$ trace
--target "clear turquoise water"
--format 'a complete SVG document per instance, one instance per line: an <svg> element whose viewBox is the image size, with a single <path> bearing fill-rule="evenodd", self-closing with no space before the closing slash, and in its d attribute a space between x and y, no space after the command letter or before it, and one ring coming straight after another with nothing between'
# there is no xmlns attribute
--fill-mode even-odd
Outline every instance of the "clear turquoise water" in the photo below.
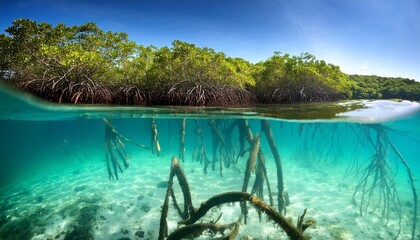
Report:
<svg viewBox="0 0 420 240"><path fill-rule="evenodd" d="M277 191L276 172L272 153L265 137L261 132L261 120L287 112L287 119L268 118L283 165L284 184L291 200L286 216L292 217L294 223L305 207L309 209L307 216L317 221L316 227L309 228L305 233L313 239L394 239L412 239L414 206L412 189L406 167L389 143L394 145L411 169L416 190L420 189L420 112L416 111L403 117L393 118L378 122L355 121L344 118L324 119L330 118L331 113L321 115L320 119L315 119L317 108L299 105L235 109L163 108L95 107L56 106L39 102L33 98L2 89L0 95L0 239L72 239L71 233L75 228L87 231L86 239L139 239L142 231L145 239L157 239L161 208L165 194L165 189L158 187L158 183L167 180L172 155L179 157L182 116L186 118L185 149L185 162L181 162L191 186L194 204L196 208L209 197L227 191L240 191L249 151L234 164L223 170L224 176L220 177L219 168L203 173L203 164L191 160L199 139L195 136L195 120L203 130L204 142L209 159L213 159L212 144L212 132L208 122L215 118L231 154L236 157L239 153L239 135L236 129L230 137L225 135L227 131L225 127L236 120L248 120L254 134L261 133L261 148L266 158L267 170L273 193ZM151 117L156 121L161 149L160 155L126 142L125 148L130 158L130 167L119 174L119 181L109 181L105 160L105 138L103 117L111 119L113 126L118 132L134 142L151 147ZM388 186L390 190L378 195L384 189L380 182L371 182L375 175L371 175L366 184L366 189L374 189L372 195L366 194L365 201L361 200L361 191L355 191L378 148L379 140L385 148L381 157ZM270 221L242 225L237 239L287 239L283 232ZM169 232L174 231L180 218L172 207L169 221ZM226 219L222 218L223 223L233 222L227 209L233 209L231 215L239 215L240 207L224 206ZM382 206L392 193L398 194L397 207L391 203L389 208ZM367 201L369 195L372 203L366 211L360 212L360 206ZM312 115L301 115L312 108ZM414 239L420 239L417 227ZM265 189L265 199L268 203L268 195ZM84 223L87 228L77 228ZM82 235L73 239L84 239ZM250 185L254 182L253 173Z"/></svg>

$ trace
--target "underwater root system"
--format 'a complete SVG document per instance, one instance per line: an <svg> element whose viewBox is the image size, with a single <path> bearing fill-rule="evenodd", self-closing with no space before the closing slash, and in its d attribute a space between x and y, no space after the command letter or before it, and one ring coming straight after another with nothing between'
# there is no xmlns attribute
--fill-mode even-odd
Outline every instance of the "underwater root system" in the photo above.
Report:
<svg viewBox="0 0 420 240"><path fill-rule="evenodd" d="M283 175L282 165L279 152L275 143L270 124L269 124L268 120L261 120L261 127L266 137L273 154L276 166L277 174L277 181L278 199L277 197L278 203L278 208L279 212L285 211L286 204L284 188Z"/></svg>
<svg viewBox="0 0 420 240"><path fill-rule="evenodd" d="M232 229L229 235L221 239L234 239L237 233L242 216L240 216L237 222L229 224L205 223L201 222L196 224L208 211L223 204L239 202L239 203L248 202L258 210L264 213L268 219L280 226L292 240L306 239L303 235L303 231L313 224L313 220L303 221L307 210L299 217L297 227L293 225L284 217L272 207L254 195L244 192L227 192L216 195L203 202L198 209L193 207L189 186L184 173L177 158L173 157L172 160L169 180L161 215L159 235L159 240L168 239L180 239L199 236L204 230L210 230L213 234L220 233L224 236L224 231L228 229ZM184 199L184 210L182 211L177 207L182 219L178 225L186 225L181 227L169 234L168 231L166 219L168 215L169 207L169 200L173 192L173 179L176 175L183 193ZM176 198L173 202L176 203Z"/></svg>
<svg viewBox="0 0 420 240"><path fill-rule="evenodd" d="M218 127L217 121L213 119L208 121L208 123L212 131L213 147L213 155L212 170L215 170L215 164L217 160L216 158L217 154L217 149L219 149L220 155L219 162L220 176L223 177L223 164L227 167L229 167L231 163L232 162L233 162L229 149L223 137L221 132Z"/></svg>
<svg viewBox="0 0 420 240"><path fill-rule="evenodd" d="M203 232L208 231L210 232L210 236L213 237L218 233L221 233L224 237L218 239L234 240L238 232L240 223L236 222L234 223L221 225L216 223L201 223L189 225L178 229L171 233L167 238L167 240L174 240L188 238L188 237L192 238L197 237L203 234ZM229 229L231 232L225 237L225 231Z"/></svg>
<svg viewBox="0 0 420 240"><path fill-rule="evenodd" d="M180 143L179 156L183 163L185 160L184 154L185 152L185 134L186 122L186 118L183 118L181 123L180 138Z"/></svg>
<svg viewBox="0 0 420 240"><path fill-rule="evenodd" d="M160 151L161 151L160 145L158 137L158 131L155 119L153 117L151 120L151 147L153 155L155 152L155 147L158 156L160 155Z"/></svg>
<svg viewBox="0 0 420 240"><path fill-rule="evenodd" d="M203 171L206 175L207 173L207 168L210 161L207 155L206 150L204 143L204 139L202 130L197 120L194 120L195 125L194 130L196 146L193 153L192 157L192 161L198 161L201 165L204 161L204 167Z"/></svg>
<svg viewBox="0 0 420 240"><path fill-rule="evenodd" d="M127 151L126 153L124 142L127 142L135 145L139 147L147 149L144 145L138 144L120 134L112 125L111 120L103 118L103 120L105 127L105 155L107 166L108 175L110 180L118 179L118 171L123 172L120 161L122 162L126 170L129 166L129 157Z"/></svg>
<svg viewBox="0 0 420 240"><path fill-rule="evenodd" d="M126 170L129 167L128 156L127 152L125 150L124 145L121 139L121 135L113 128L109 120L103 119L105 126L105 140L106 158L108 174L110 180L114 180L115 177L118 181L118 171L123 172L119 159L120 161L121 159ZM110 168L112 164L112 169Z"/></svg>
<svg viewBox="0 0 420 240"><path fill-rule="evenodd" d="M415 239L416 224L417 218L417 194L414 182L413 174L407 162L389 138L385 130L390 130L379 124L371 124L366 127L362 127L361 130L367 141L373 150L373 153L369 160L369 164L365 168L361 169L361 176L353 194L353 203L359 206L360 215L364 216L369 212L377 212L388 223L391 218L397 217L399 228L395 238L398 238L401 232L402 213L400 200L395 179L396 171L389 165L390 153L395 154L407 171L412 192L414 205L413 210L412 239Z"/></svg>

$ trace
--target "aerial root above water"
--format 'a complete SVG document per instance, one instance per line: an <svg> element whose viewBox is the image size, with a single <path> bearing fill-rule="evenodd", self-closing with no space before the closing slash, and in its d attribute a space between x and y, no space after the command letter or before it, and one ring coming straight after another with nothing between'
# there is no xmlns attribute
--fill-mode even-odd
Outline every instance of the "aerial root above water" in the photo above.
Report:
<svg viewBox="0 0 420 240"><path fill-rule="evenodd" d="M239 224L242 218L242 213L236 222L228 224L217 224L217 222L194 224L199 220L211 209L226 203L230 203L239 202L239 203L248 202L258 210L264 213L268 218L282 228L292 240L297 240L306 239L302 234L307 228L316 222L313 220L304 221L306 210L298 219L297 227L293 226L290 222L272 207L264 202L259 198L251 194L244 192L227 192L213 196L206 201L202 203L198 209L193 207L189 186L184 173L177 158L172 158L169 180L164 202L161 214L159 236L158 240L169 239L181 239L189 237L196 237L202 234L206 230L211 230L214 236L217 233L221 233L224 237L221 239L234 239L238 232ZM178 223L185 226L181 227L169 234L166 220L168 215L170 197L172 196L176 207L177 206L176 200L173 193L173 179L176 175L183 193L184 199L184 207L183 212L178 206L177 208L182 220ZM223 235L226 229L234 229L226 236ZM256 145L260 141L256 136Z"/></svg>
<svg viewBox="0 0 420 240"><path fill-rule="evenodd" d="M255 103L256 99L255 95L249 91L239 87L207 83L199 81L184 80L186 81L181 81L174 84L170 87L165 97L167 100L167 104L176 105L201 106L222 106L243 105Z"/></svg>
<svg viewBox="0 0 420 240"><path fill-rule="evenodd" d="M59 75L54 75L48 76L54 67L53 65L59 65L59 59L50 59L48 62L40 61L49 68L44 72L42 77L27 75L28 80L20 81L15 82L19 88L28 91L40 97L53 102L64 103L88 103L92 104L97 103L107 104L112 103L112 94L110 90L102 84L92 80L87 74L82 72L80 68L73 67Z"/></svg>
<svg viewBox="0 0 420 240"><path fill-rule="evenodd" d="M122 86L117 90L115 94L113 94L113 103L115 103L121 105L145 105L147 102L146 93L142 90L140 86L136 85L127 84L127 85Z"/></svg>

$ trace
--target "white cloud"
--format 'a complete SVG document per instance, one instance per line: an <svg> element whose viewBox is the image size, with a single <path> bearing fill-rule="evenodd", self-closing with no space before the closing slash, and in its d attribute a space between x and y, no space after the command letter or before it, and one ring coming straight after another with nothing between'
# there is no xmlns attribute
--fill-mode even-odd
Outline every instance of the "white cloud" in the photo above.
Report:
<svg viewBox="0 0 420 240"><path fill-rule="evenodd" d="M370 63L368 62L366 63L364 63L360 65L359 69L363 71L364 71L368 70L369 66Z"/></svg>

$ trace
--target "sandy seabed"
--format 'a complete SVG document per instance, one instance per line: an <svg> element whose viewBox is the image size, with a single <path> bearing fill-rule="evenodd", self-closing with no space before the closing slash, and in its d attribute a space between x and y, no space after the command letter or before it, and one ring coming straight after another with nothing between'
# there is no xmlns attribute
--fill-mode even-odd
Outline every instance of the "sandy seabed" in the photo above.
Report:
<svg viewBox="0 0 420 240"><path fill-rule="evenodd" d="M94 239L158 239L160 214L166 191L159 183L167 181L169 176L171 156L139 155L131 155L131 166L121 174L119 181L109 181L103 157L99 156L88 163L49 166L35 174L10 184L0 192L3 197L0 204L7 221L0 225L0 239L13 239L13 234L4 232L6 227L19 231L30 226L32 239L65 239L66 234L77 226L83 225L92 231ZM304 232L313 239L393 239L398 231L398 219L392 219L387 223L374 213L361 217L357 206L352 203L352 195L356 186L357 180L353 178L344 178L345 172L338 167L304 167L284 162L284 171L285 187L290 197L290 204L287 208L286 217L291 217L296 225L297 218L307 208L307 218L315 219L317 223ZM235 166L224 170L221 178L218 171L209 170L208 174L203 174L203 166L190 160L181 163L190 186L194 206L199 207L200 203L217 194L229 191L239 191L242 187L246 156ZM248 224L240 226L237 239L288 239L287 235L277 226L263 217L260 223L256 210L250 207ZM202 220L206 222L214 221L223 213L218 223L225 224L235 222L240 214L240 204L226 204L220 207L212 209ZM410 208L411 193L402 191L400 195L402 206L402 230L398 239L411 239L411 212ZM181 219L171 203L168 218L169 233L175 230ZM267 158L267 167L272 190L276 189L276 178L275 167L272 159ZM180 202L182 198L177 180L175 190ZM208 233L197 239L210 239ZM249 185L253 186L254 174ZM263 201L268 202L267 192Z"/></svg>

